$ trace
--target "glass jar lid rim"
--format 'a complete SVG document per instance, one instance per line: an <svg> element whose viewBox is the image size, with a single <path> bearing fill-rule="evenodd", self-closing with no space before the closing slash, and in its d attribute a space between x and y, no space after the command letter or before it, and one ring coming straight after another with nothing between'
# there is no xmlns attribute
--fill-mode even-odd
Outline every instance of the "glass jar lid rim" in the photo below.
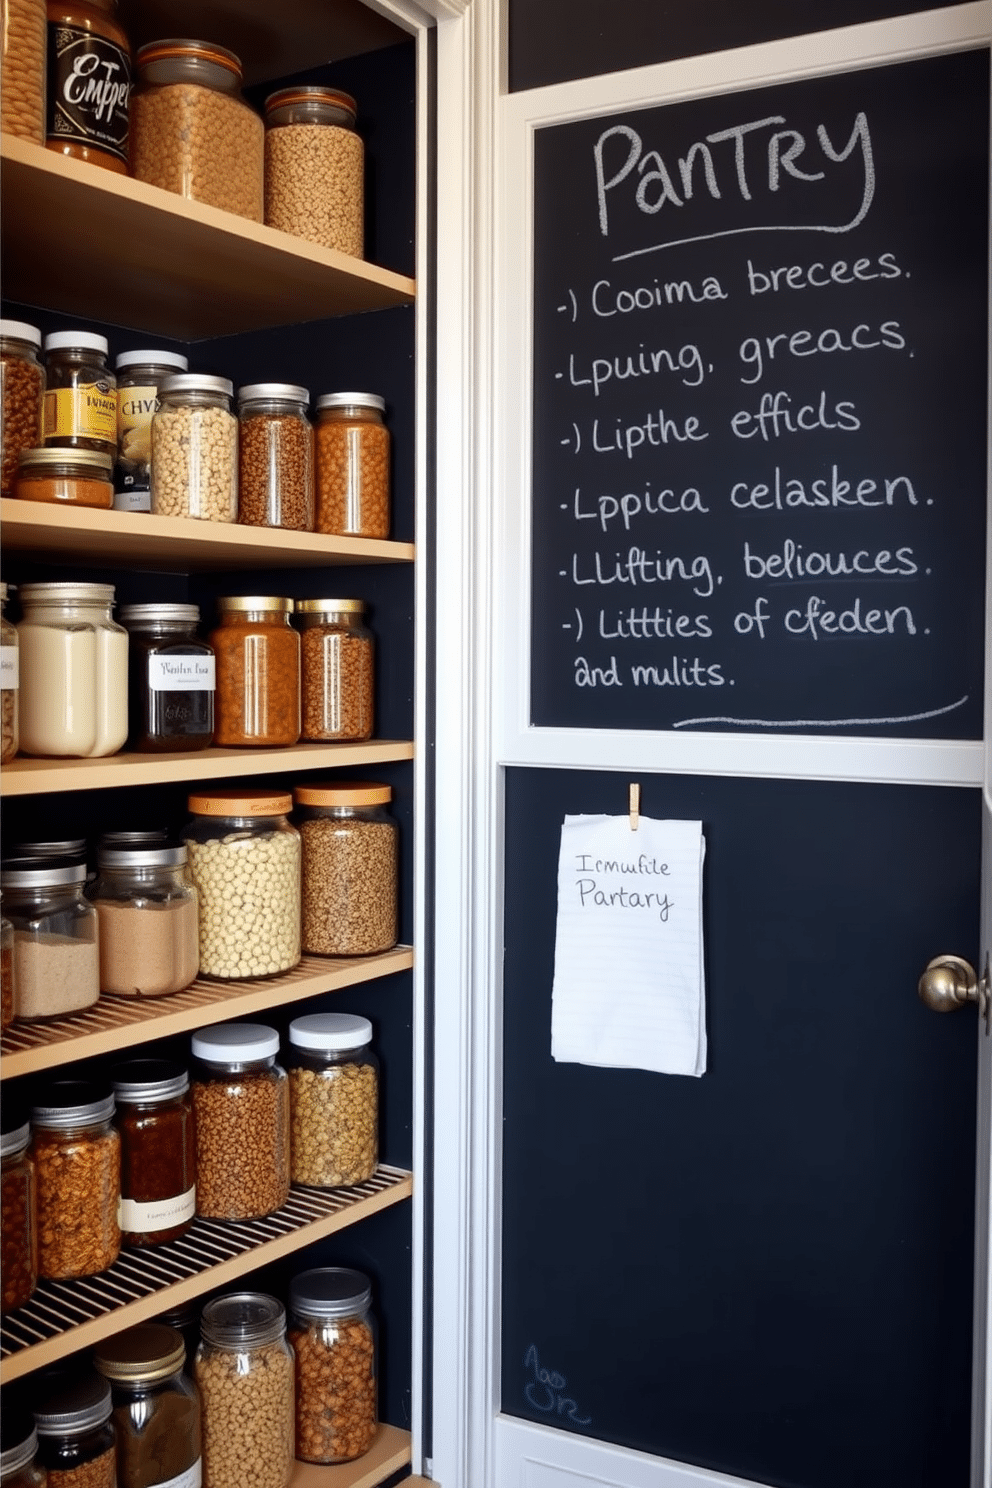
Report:
<svg viewBox="0 0 992 1488"><path fill-rule="evenodd" d="M357 117L357 103L353 96L339 89L315 85L297 85L280 89L266 97L264 106L266 113L297 103L322 103L343 109L350 113L353 118Z"/></svg>
<svg viewBox="0 0 992 1488"><path fill-rule="evenodd" d="M325 806L355 806L385 804L392 799L392 786L376 782L343 782L330 785L297 786L293 793L296 805Z"/></svg>
<svg viewBox="0 0 992 1488"><path fill-rule="evenodd" d="M215 392L229 397L233 396L234 386L230 379L219 376L197 373L182 372L164 378L158 387L160 395L175 392L192 391Z"/></svg>
<svg viewBox="0 0 992 1488"><path fill-rule="evenodd" d="M302 1273L293 1278L290 1284L290 1307L293 1312L318 1319L339 1317L368 1308L371 1302L371 1284L368 1277L356 1270L340 1267L323 1267Z"/></svg>
<svg viewBox="0 0 992 1488"><path fill-rule="evenodd" d="M25 1149L30 1139L30 1123L27 1119L20 1124L0 1133L0 1157L6 1157L16 1155Z"/></svg>
<svg viewBox="0 0 992 1488"><path fill-rule="evenodd" d="M26 842L14 844L11 856L22 857L67 857L85 854L86 838L80 839L65 839L47 842Z"/></svg>
<svg viewBox="0 0 992 1488"><path fill-rule="evenodd" d="M110 474L113 468L113 456L109 453L94 450L51 447L37 447L24 450L19 454L19 466L22 471L32 467L51 468L74 465L101 471Z"/></svg>
<svg viewBox="0 0 992 1488"><path fill-rule="evenodd" d="M85 1081L55 1081L48 1087L48 1104L32 1106L31 1119L35 1126L50 1128L65 1128L77 1125L96 1125L108 1121L114 1115L115 1103L113 1094L104 1095ZM59 1102L60 1086L64 1099Z"/></svg>
<svg viewBox="0 0 992 1488"><path fill-rule="evenodd" d="M40 329L28 323L13 319L0 318L0 337L4 338L24 340L33 343L36 347L40 347L42 342L42 334Z"/></svg>
<svg viewBox="0 0 992 1488"><path fill-rule="evenodd" d="M53 601L65 601L105 605L115 603L115 585L80 581L38 581L20 584L18 591L22 603Z"/></svg>
<svg viewBox="0 0 992 1488"><path fill-rule="evenodd" d="M193 1056L208 1063L221 1064L250 1062L276 1055L279 1049L279 1034L276 1030L266 1025L245 1022L214 1025L193 1033L191 1044Z"/></svg>
<svg viewBox="0 0 992 1488"><path fill-rule="evenodd" d="M35 859L23 858L0 865L0 888L42 888L68 886L85 883L86 878L86 865L82 862L72 863L56 858L47 861L42 858Z"/></svg>
<svg viewBox="0 0 992 1488"><path fill-rule="evenodd" d="M237 1347L274 1341L285 1332L285 1309L276 1298L264 1293L240 1292L214 1298L206 1303L201 1314L201 1333L205 1342L221 1347Z"/></svg>
<svg viewBox="0 0 992 1488"><path fill-rule="evenodd" d="M291 1021L289 1028L289 1042L296 1047L318 1051L333 1051L358 1049L370 1043L372 1038L372 1025L370 1020L362 1015L339 1013L319 1013L302 1016Z"/></svg>
<svg viewBox="0 0 992 1488"><path fill-rule="evenodd" d="M185 1358L185 1345L181 1335L175 1328L158 1322L134 1326L105 1341L94 1353L94 1365L102 1376L116 1382L152 1382L162 1380L175 1373L181 1368Z"/></svg>
<svg viewBox="0 0 992 1488"><path fill-rule="evenodd" d="M113 1069L110 1078L115 1100L126 1104L162 1102L184 1094L189 1088L189 1073L179 1065L167 1060L149 1058L130 1061Z"/></svg>
<svg viewBox="0 0 992 1488"><path fill-rule="evenodd" d="M188 850L185 844L171 845L156 846L98 846L97 861L99 869L115 869L165 867L174 868L184 866L188 861Z"/></svg>
<svg viewBox="0 0 992 1488"><path fill-rule="evenodd" d="M44 347L46 351L51 350L74 348L101 351L105 356L110 348L107 338L98 333L79 330L68 330L47 334L44 339Z"/></svg>
<svg viewBox="0 0 992 1488"><path fill-rule="evenodd" d="M188 371L188 358L182 354L161 348L145 348L122 352L116 356L115 365L117 370L139 365L151 365L172 366L184 371Z"/></svg>
<svg viewBox="0 0 992 1488"><path fill-rule="evenodd" d="M27 1465L33 1459L38 1447L38 1434L33 1419L25 1434L13 1443L0 1449L0 1475L12 1473ZM9 1426L4 1433L9 1434ZM24 1430L23 1423L19 1429Z"/></svg>
<svg viewBox="0 0 992 1488"><path fill-rule="evenodd" d="M357 599L325 598L304 599L296 601L296 612L302 614L319 614L340 612L349 613L363 613L367 607L365 601Z"/></svg>
<svg viewBox="0 0 992 1488"><path fill-rule="evenodd" d="M248 817L257 816L270 817L287 813L292 807L292 793L255 792L251 793L231 790L213 792L209 794L193 794L188 797L188 808L193 814L214 817Z"/></svg>
<svg viewBox="0 0 992 1488"><path fill-rule="evenodd" d="M375 408L384 412L386 405L385 398L380 395L366 392L340 392L323 394L318 398L315 406L318 411L325 409L352 406L359 406Z"/></svg>
<svg viewBox="0 0 992 1488"><path fill-rule="evenodd" d="M136 65L140 67L155 61L184 57L217 63L236 73L240 81L243 74L242 62L235 53L215 43L186 38L167 38L148 43L139 48L136 57Z"/></svg>
<svg viewBox="0 0 992 1488"><path fill-rule="evenodd" d="M118 611L118 618L123 624L159 620L180 620L198 623L200 616L199 606L191 603L163 603L134 603L121 606Z"/></svg>
<svg viewBox="0 0 992 1488"><path fill-rule="evenodd" d="M218 596L215 602L219 613L258 611L266 611L276 613L290 613L294 607L294 601L287 597L271 596Z"/></svg>
<svg viewBox="0 0 992 1488"><path fill-rule="evenodd" d="M243 386L238 391L238 402L266 399L279 399L309 404L309 389L300 385L277 382L262 382Z"/></svg>
<svg viewBox="0 0 992 1488"><path fill-rule="evenodd" d="M64 1435L98 1426L110 1418L112 1411L112 1397L109 1382L95 1373L88 1373L67 1383L53 1393L41 1406L34 1409L35 1423L39 1436Z"/></svg>

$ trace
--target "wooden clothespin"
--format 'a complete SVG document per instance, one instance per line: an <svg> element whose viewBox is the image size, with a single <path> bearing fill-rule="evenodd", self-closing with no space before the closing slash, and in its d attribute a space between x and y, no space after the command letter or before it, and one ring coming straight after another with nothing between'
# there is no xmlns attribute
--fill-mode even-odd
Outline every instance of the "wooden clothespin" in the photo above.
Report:
<svg viewBox="0 0 992 1488"><path fill-rule="evenodd" d="M631 831L637 831L639 823L640 797L640 785L632 782L629 786L629 818Z"/></svg>

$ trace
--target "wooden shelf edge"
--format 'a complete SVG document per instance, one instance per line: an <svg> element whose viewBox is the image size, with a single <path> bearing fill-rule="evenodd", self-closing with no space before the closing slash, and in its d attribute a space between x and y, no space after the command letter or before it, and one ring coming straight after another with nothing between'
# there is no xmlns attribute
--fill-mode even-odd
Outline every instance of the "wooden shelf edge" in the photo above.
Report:
<svg viewBox="0 0 992 1488"><path fill-rule="evenodd" d="M332 1467L324 1467L296 1461L290 1481L290 1488L373 1488L410 1463L412 1459L411 1433L380 1423L374 1444L368 1452L354 1462ZM426 1480L411 1479L415 1485Z"/></svg>

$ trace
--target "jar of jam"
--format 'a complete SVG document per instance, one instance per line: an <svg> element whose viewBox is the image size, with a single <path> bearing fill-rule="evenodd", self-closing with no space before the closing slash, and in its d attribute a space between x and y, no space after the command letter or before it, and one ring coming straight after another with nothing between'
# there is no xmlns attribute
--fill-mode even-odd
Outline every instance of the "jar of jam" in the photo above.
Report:
<svg viewBox="0 0 992 1488"><path fill-rule="evenodd" d="M289 1093L286 1073L276 1062L279 1046L279 1034L268 1026L251 1023L231 1023L204 1028L192 1036L192 1053L197 1062L192 1089L195 1122L197 1162L197 1212L207 1218L238 1220L256 1219L274 1211L287 1201L290 1184Z"/></svg>
<svg viewBox="0 0 992 1488"><path fill-rule="evenodd" d="M296 743L300 735L300 636L291 626L292 599L267 596L230 596L217 598L219 624L209 638L217 659L216 743L221 746L288 746Z"/></svg>
<svg viewBox="0 0 992 1488"><path fill-rule="evenodd" d="M346 392L322 395L316 403L316 531L323 534L375 538L388 538L390 525L390 436L383 419L385 399L370 393Z"/></svg>
<svg viewBox="0 0 992 1488"><path fill-rule="evenodd" d="M39 1253L39 1274L52 1280L99 1274L117 1259L121 1242L119 1219L121 1192L120 1134L111 1126L115 1100L85 1081L53 1081L47 1087L45 1104L32 1107L31 1118L34 1133L30 1152L36 1171Z"/></svg>
<svg viewBox="0 0 992 1488"><path fill-rule="evenodd" d="M45 337L46 371L46 390L44 396L44 444L49 447L96 450L114 459L117 449L116 376L107 366L108 343L105 337L96 333L72 330L52 333Z"/></svg>
<svg viewBox="0 0 992 1488"><path fill-rule="evenodd" d="M116 0L48 0L48 77L46 123L47 149L88 162L127 175L129 154L129 100L131 88L131 55L127 37L118 20ZM87 85L95 74L99 79L99 88Z"/></svg>
<svg viewBox="0 0 992 1488"><path fill-rule="evenodd" d="M96 450L50 448L46 447L25 451L21 455L13 494L19 499L104 509L113 507L112 456Z"/></svg>
<svg viewBox="0 0 992 1488"><path fill-rule="evenodd" d="M302 739L317 741L364 741L371 737L373 730L374 674L374 644L371 632L363 623L365 604L359 599L319 599L296 601L301 633Z"/></svg>
<svg viewBox="0 0 992 1488"><path fill-rule="evenodd" d="M160 383L159 406L152 419L151 508L156 515L187 517L233 523L237 517L238 481L238 429L232 407L233 385L228 378L179 372Z"/></svg>
<svg viewBox="0 0 992 1488"><path fill-rule="evenodd" d="M3 1447L0 1451L0 1485L4 1488L46 1488L47 1475L36 1459L38 1447L38 1434L32 1419L27 1425L20 1415L8 1425L5 1411L2 1429Z"/></svg>
<svg viewBox="0 0 992 1488"><path fill-rule="evenodd" d="M17 626L22 674L19 701L20 748L32 755L68 757L102 757L119 751L127 736L127 632L113 621L114 585L93 583L35 582L19 586L23 615Z"/></svg>
<svg viewBox="0 0 992 1488"><path fill-rule="evenodd" d="M118 354L115 364L117 379L117 427L118 449L115 477L114 509L123 511L146 512L151 511L151 437L152 419L159 405L158 390L164 378L188 371L188 360L184 355L162 349L139 349Z"/></svg>
<svg viewBox="0 0 992 1488"><path fill-rule="evenodd" d="M83 1373L60 1373L46 1383L47 1389L34 1413L39 1442L39 1460L49 1474L48 1484L66 1488L116 1488L116 1438L112 1419L112 1397L109 1382L88 1369Z"/></svg>
<svg viewBox="0 0 992 1488"><path fill-rule="evenodd" d="M2 31L0 35L0 131L18 136L40 147L45 144L45 88L47 21L45 0L4 0Z"/></svg>
<svg viewBox="0 0 992 1488"><path fill-rule="evenodd" d="M355 130L357 108L353 97L337 89L314 86L295 86L272 93L265 100L265 219L266 225L361 259L363 252L364 214L364 160L362 140Z"/></svg>
<svg viewBox="0 0 992 1488"><path fill-rule="evenodd" d="M290 1341L294 1350L296 1375L296 1458L313 1463L330 1464L352 1461L368 1451L376 1438L377 1420L376 1327L371 1311L371 1286L365 1274L345 1268L325 1266L296 1276L290 1284Z"/></svg>
<svg viewBox="0 0 992 1488"><path fill-rule="evenodd" d="M292 1135L291 1175L293 1183L322 1188L352 1185L368 1180L376 1170L378 1159L378 1061L371 1049L372 1025L366 1017L342 1013L314 1013L294 1019L289 1026L290 1059L289 1064Z"/></svg>
<svg viewBox="0 0 992 1488"><path fill-rule="evenodd" d="M19 745L19 647L17 630L4 613L7 601L8 589L6 583L0 582L0 719L2 723L2 746L0 750L0 763L6 763L16 755Z"/></svg>
<svg viewBox="0 0 992 1488"><path fill-rule="evenodd" d="M56 857L5 860L0 875L5 915L13 927L14 1016L26 1020L58 1017L91 1007L99 998L99 954L96 910L82 897L87 874L85 864Z"/></svg>
<svg viewBox="0 0 992 1488"><path fill-rule="evenodd" d="M310 394L305 387L280 383L258 383L239 389L239 522L246 525L276 527L300 531L312 531L314 522L314 435L306 413Z"/></svg>
<svg viewBox="0 0 992 1488"><path fill-rule="evenodd" d="M185 1347L181 1333L160 1323L148 1323L127 1329L97 1346L94 1356L95 1367L111 1384L117 1460L117 1488L190 1488L201 1481L201 1418L199 1392L183 1371Z"/></svg>
<svg viewBox="0 0 992 1488"><path fill-rule="evenodd" d="M205 1484L251 1484L251 1488L287 1488L294 1471L294 1361L285 1336L286 1320L284 1308L275 1298L259 1293L243 1292L214 1298L204 1306L201 1321L202 1336L195 1360L194 1376L201 1395L203 1414L203 1463Z"/></svg>
<svg viewBox="0 0 992 1488"><path fill-rule="evenodd" d="M45 383L44 369L38 355L42 342L41 332L35 326L16 320L0 319L0 438L2 442L2 475L0 479L0 493L5 498L13 495L18 463L22 452L40 445L43 437L43 406Z"/></svg>
<svg viewBox="0 0 992 1488"><path fill-rule="evenodd" d="M195 636L200 617L198 605L181 603L144 603L122 606L118 618L129 634L128 702L129 708L129 747L141 752L175 752L205 749L212 743L214 728L215 660L211 646Z"/></svg>
<svg viewBox="0 0 992 1488"><path fill-rule="evenodd" d="M111 1079L116 1107L116 1125L121 1137L121 1225L123 1244L138 1247L157 1244L183 1235L195 1217L196 1188L193 1119L187 1071L170 1061L155 1059L136 1059L113 1069Z"/></svg>
<svg viewBox="0 0 992 1488"><path fill-rule="evenodd" d="M391 786L371 782L342 782L331 785L297 787L293 797L301 812L300 832L303 849L303 949L309 953L340 956L365 955L383 951L396 944L398 929L398 825L386 809L391 797Z"/></svg>
<svg viewBox="0 0 992 1488"><path fill-rule="evenodd" d="M4 1109L0 1132L0 1304L0 1312L6 1313L24 1305L34 1292L38 1276L36 1195L34 1165L27 1154L30 1137L30 1124L17 1113Z"/></svg>

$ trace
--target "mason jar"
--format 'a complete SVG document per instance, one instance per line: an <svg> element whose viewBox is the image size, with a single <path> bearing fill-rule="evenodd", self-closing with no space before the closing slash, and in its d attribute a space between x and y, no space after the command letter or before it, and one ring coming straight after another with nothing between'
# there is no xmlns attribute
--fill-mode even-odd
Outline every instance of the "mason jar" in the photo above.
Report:
<svg viewBox="0 0 992 1488"><path fill-rule="evenodd" d="M259 1218L281 1207L288 1199L290 1182L289 1093L286 1072L275 1062L279 1049L279 1033L264 1024L230 1022L203 1029L192 1036L192 1053L197 1062L192 1087L197 1153L197 1212L204 1217L239 1220Z"/></svg>
<svg viewBox="0 0 992 1488"><path fill-rule="evenodd" d="M17 627L21 662L20 713L20 749L29 754L61 757L104 757L120 750L127 736L127 632L111 618L115 586L95 583L37 582L19 586L23 616Z"/></svg>
<svg viewBox="0 0 992 1488"><path fill-rule="evenodd" d="M137 1247L153 1245L177 1238L189 1228L195 1215L196 1189L196 1160L192 1108L187 1070L169 1060L142 1058L115 1067L110 1075L116 1108L116 1123L121 1139L121 1226L123 1243Z"/></svg>
<svg viewBox="0 0 992 1488"><path fill-rule="evenodd" d="M43 1467L37 1462L38 1440L37 1430L32 1419L26 1422L20 1417L9 1425L5 1418L3 1425L3 1446L0 1450L0 1485L4 1488L46 1488L47 1475Z"/></svg>
<svg viewBox="0 0 992 1488"><path fill-rule="evenodd" d="M300 735L300 637L289 622L294 605L292 599L270 596L226 596L217 598L218 625L208 638L217 658L217 685L215 742L221 746L283 747L297 743Z"/></svg>
<svg viewBox="0 0 992 1488"><path fill-rule="evenodd" d="M237 518L238 474L237 420L232 410L233 382L222 377L181 372L165 379L159 387L159 406L152 419L151 511L157 515L186 517L233 523Z"/></svg>
<svg viewBox="0 0 992 1488"><path fill-rule="evenodd" d="M116 1260L120 1250L121 1157L119 1133L111 1126L115 1098L84 1081L58 1080L48 1084L43 1105L35 1105L30 1113L33 1130L31 1156L36 1168L39 1275L53 1280L93 1275L103 1271Z"/></svg>
<svg viewBox="0 0 992 1488"><path fill-rule="evenodd" d="M362 258L364 242L364 156L362 140L355 130L356 102L348 93L332 88L300 85L272 92L265 100L265 224L327 248Z"/></svg>
<svg viewBox="0 0 992 1488"><path fill-rule="evenodd" d="M165 378L188 370L188 360L183 354L156 348L126 351L117 356L115 364L117 379L117 430L118 446L115 480L114 510L148 513L151 509L151 429L153 416L158 407L158 388Z"/></svg>
<svg viewBox="0 0 992 1488"><path fill-rule="evenodd" d="M314 523L314 434L307 416L309 393L305 387L281 383L257 383L239 389L239 523L312 532Z"/></svg>
<svg viewBox="0 0 992 1488"><path fill-rule="evenodd" d="M372 538L388 538L390 525L390 436L384 422L385 399L378 395L358 392L324 394L316 403L316 531L323 534Z"/></svg>
<svg viewBox="0 0 992 1488"><path fill-rule="evenodd" d="M16 755L19 745L19 644L17 630L4 613L8 595L8 584L0 582L0 718L2 722L2 747L0 751L0 763L6 763Z"/></svg>
<svg viewBox="0 0 992 1488"><path fill-rule="evenodd" d="M0 1135L0 1313L4 1314L24 1305L34 1292L38 1277L36 1179L34 1164L26 1154L31 1136L29 1122L8 1109L10 1102L5 1100Z"/></svg>
<svg viewBox="0 0 992 1488"><path fill-rule="evenodd" d="M31 1020L58 1017L92 1006L99 997L100 967L96 910L83 897L86 875L86 864L55 857L46 860L25 858L4 861L0 874L5 916L13 927L14 1018Z"/></svg>
<svg viewBox="0 0 992 1488"><path fill-rule="evenodd" d="M379 1063L371 1049L372 1025L364 1016L340 1013L319 1013L297 1017L289 1025L290 1056L288 1060L291 1104L291 1182L320 1188L353 1185L370 1179L378 1162Z"/></svg>
<svg viewBox="0 0 992 1488"><path fill-rule="evenodd" d="M340 956L365 955L383 951L396 944L398 932L398 825L386 809L391 797L391 786L369 782L344 782L331 785L297 787L293 797L300 810L300 830L303 854L303 949L309 953Z"/></svg>
<svg viewBox="0 0 992 1488"><path fill-rule="evenodd" d="M212 743L214 730L215 660L211 646L196 636L200 615L198 605L182 603L142 603L123 606L118 616L129 637L128 695L129 699L129 747L140 752L175 752L205 749Z"/></svg>
<svg viewBox="0 0 992 1488"><path fill-rule="evenodd" d="M42 341L41 330L27 323L9 319L0 319L0 438L2 442L2 474L0 478L0 493L5 498L13 495L19 459L23 451L42 445L43 420L45 373L38 354Z"/></svg>
<svg viewBox="0 0 992 1488"><path fill-rule="evenodd" d="M364 1274L347 1268L328 1267L311 1270L295 1277L290 1284L290 1340L296 1360L296 1457L303 1461L324 1464L349 1462L363 1455L372 1447L377 1431L377 1355L376 1324L371 1312L371 1284Z"/></svg>
<svg viewBox="0 0 992 1488"><path fill-rule="evenodd" d="M89 449L45 448L23 451L18 467L14 490L17 499L109 510L113 506L112 457L107 453Z"/></svg>
<svg viewBox="0 0 992 1488"><path fill-rule="evenodd" d="M198 896L189 872L187 846L162 844L134 847L99 846L96 877L87 888L87 896L96 909L99 925L100 991L106 995L129 998L161 997L181 990L194 982L199 970L198 927Z"/></svg>
<svg viewBox="0 0 992 1488"><path fill-rule="evenodd" d="M201 1395L203 1418L203 1463L205 1484L250 1484L252 1488L287 1488L294 1470L294 1360L285 1336L286 1312L276 1299L263 1293L241 1292L214 1298L203 1307L200 1339L193 1374Z"/></svg>
<svg viewBox="0 0 992 1488"><path fill-rule="evenodd" d="M127 1329L95 1347L94 1367L111 1385L116 1442L117 1488L193 1488L201 1482L201 1417L199 1392L183 1371L185 1344L180 1333L159 1323L148 1323Z"/></svg>
<svg viewBox="0 0 992 1488"><path fill-rule="evenodd" d="M120 174L127 174L129 153L129 101L131 89L131 57L128 39L118 19L116 0L48 0L48 75L46 145L49 150L89 162ZM86 86L87 76L96 69L104 86L97 90Z"/></svg>
<svg viewBox="0 0 992 1488"><path fill-rule="evenodd" d="M91 1370L60 1374L50 1381L40 1404L33 1409L39 1442L39 1460L49 1475L49 1483L65 1488L116 1488L116 1440L112 1418L112 1397L109 1383Z"/></svg>
<svg viewBox="0 0 992 1488"><path fill-rule="evenodd" d="M48 334L45 338L46 370L43 441L47 447L94 450L115 458L117 447L116 379L107 365L108 345L107 338L98 333L70 330Z"/></svg>
<svg viewBox="0 0 992 1488"><path fill-rule="evenodd" d="M374 698L374 643L372 633L363 622L366 607L362 600L319 598L296 601L301 637L301 678L302 738L309 741L363 741L372 737Z"/></svg>

